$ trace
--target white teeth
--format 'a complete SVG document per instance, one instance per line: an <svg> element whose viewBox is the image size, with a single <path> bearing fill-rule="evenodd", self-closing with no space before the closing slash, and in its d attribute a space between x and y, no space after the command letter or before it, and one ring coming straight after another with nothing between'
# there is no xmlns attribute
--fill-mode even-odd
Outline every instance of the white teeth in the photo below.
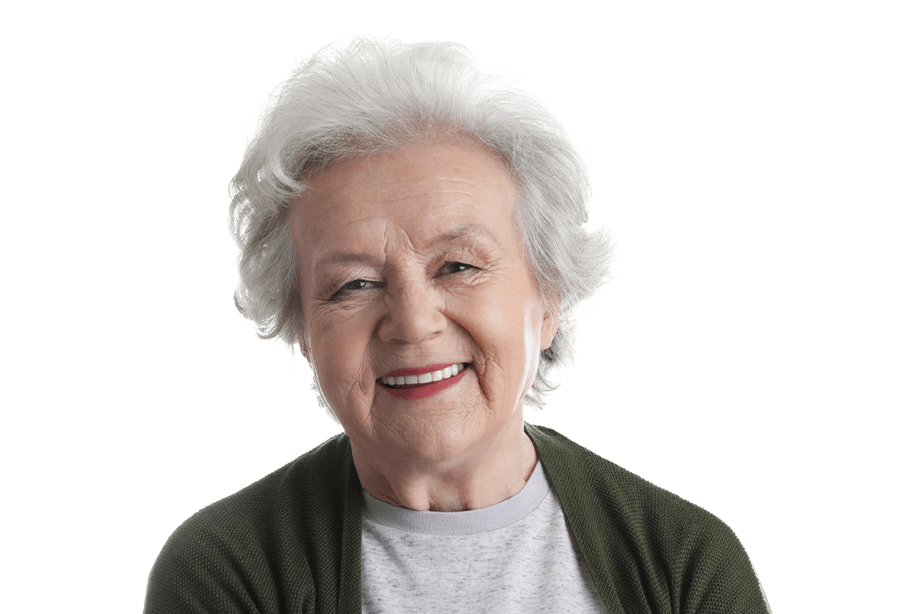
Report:
<svg viewBox="0 0 900 614"><path fill-rule="evenodd" d="M422 384L440 381L459 374L465 368L463 363L458 363L444 369L419 375L413 375L389 377L384 377L380 378L381 383L392 386L418 384Z"/></svg>

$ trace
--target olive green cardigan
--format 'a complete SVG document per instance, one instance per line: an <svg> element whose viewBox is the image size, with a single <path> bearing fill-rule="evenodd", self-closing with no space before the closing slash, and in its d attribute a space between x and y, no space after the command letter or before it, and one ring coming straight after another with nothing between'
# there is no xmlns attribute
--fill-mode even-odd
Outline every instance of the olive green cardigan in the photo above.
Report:
<svg viewBox="0 0 900 614"><path fill-rule="evenodd" d="M182 524L165 544L150 574L144 614L280 614L310 612L351 614L360 612L361 487L353 464L349 439L342 433L247 488L204 509ZM677 613L767 613L767 604L747 555L732 531L713 515L599 457L548 428L526 425L526 433L532 438L596 586L610 614Z"/></svg>

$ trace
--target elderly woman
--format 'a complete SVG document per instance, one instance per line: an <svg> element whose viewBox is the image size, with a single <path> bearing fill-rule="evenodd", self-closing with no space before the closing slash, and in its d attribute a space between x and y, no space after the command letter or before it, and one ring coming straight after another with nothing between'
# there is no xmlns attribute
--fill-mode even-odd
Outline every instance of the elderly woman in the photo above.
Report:
<svg viewBox="0 0 900 614"><path fill-rule="evenodd" d="M233 182L232 229L242 250L238 308L257 323L261 335L296 343L312 368L321 400L346 431L249 487L197 513L171 536L150 574L146 613L445 612L608 612L612 614L767 611L765 600L748 558L732 532L712 515L587 451L552 430L524 424L523 405L538 404L551 387L548 370L571 357L573 308L603 282L608 249L602 236L585 232L587 184L582 164L558 125L534 99L478 72L466 51L450 44L388 45L362 40L343 48L327 48L303 65L283 87Z"/></svg>

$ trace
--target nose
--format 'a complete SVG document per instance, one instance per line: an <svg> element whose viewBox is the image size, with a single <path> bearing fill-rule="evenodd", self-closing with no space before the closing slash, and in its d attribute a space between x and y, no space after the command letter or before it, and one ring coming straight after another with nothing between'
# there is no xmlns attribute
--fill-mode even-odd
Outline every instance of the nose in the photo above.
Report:
<svg viewBox="0 0 900 614"><path fill-rule="evenodd" d="M386 293L385 304L385 314L380 324L378 334L383 341L395 343L418 343L439 335L446 328L447 322L442 310L442 300L439 292L424 279L396 284Z"/></svg>

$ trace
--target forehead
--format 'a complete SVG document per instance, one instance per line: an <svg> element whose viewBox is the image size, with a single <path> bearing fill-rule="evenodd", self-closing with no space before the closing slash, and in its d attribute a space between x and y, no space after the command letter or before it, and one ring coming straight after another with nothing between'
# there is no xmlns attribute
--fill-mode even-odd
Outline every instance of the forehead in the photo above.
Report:
<svg viewBox="0 0 900 614"><path fill-rule="evenodd" d="M484 148L456 142L412 146L395 152L339 164L315 174L307 180L308 189L292 203L290 214L291 231L301 260L318 260L327 253L337 250L378 248L386 242L399 237L417 248L432 242L438 237L454 237L453 229L466 228L466 233L456 233L462 241L479 234L490 236L498 243L518 242L514 216L518 193L509 171L500 159Z"/></svg>

